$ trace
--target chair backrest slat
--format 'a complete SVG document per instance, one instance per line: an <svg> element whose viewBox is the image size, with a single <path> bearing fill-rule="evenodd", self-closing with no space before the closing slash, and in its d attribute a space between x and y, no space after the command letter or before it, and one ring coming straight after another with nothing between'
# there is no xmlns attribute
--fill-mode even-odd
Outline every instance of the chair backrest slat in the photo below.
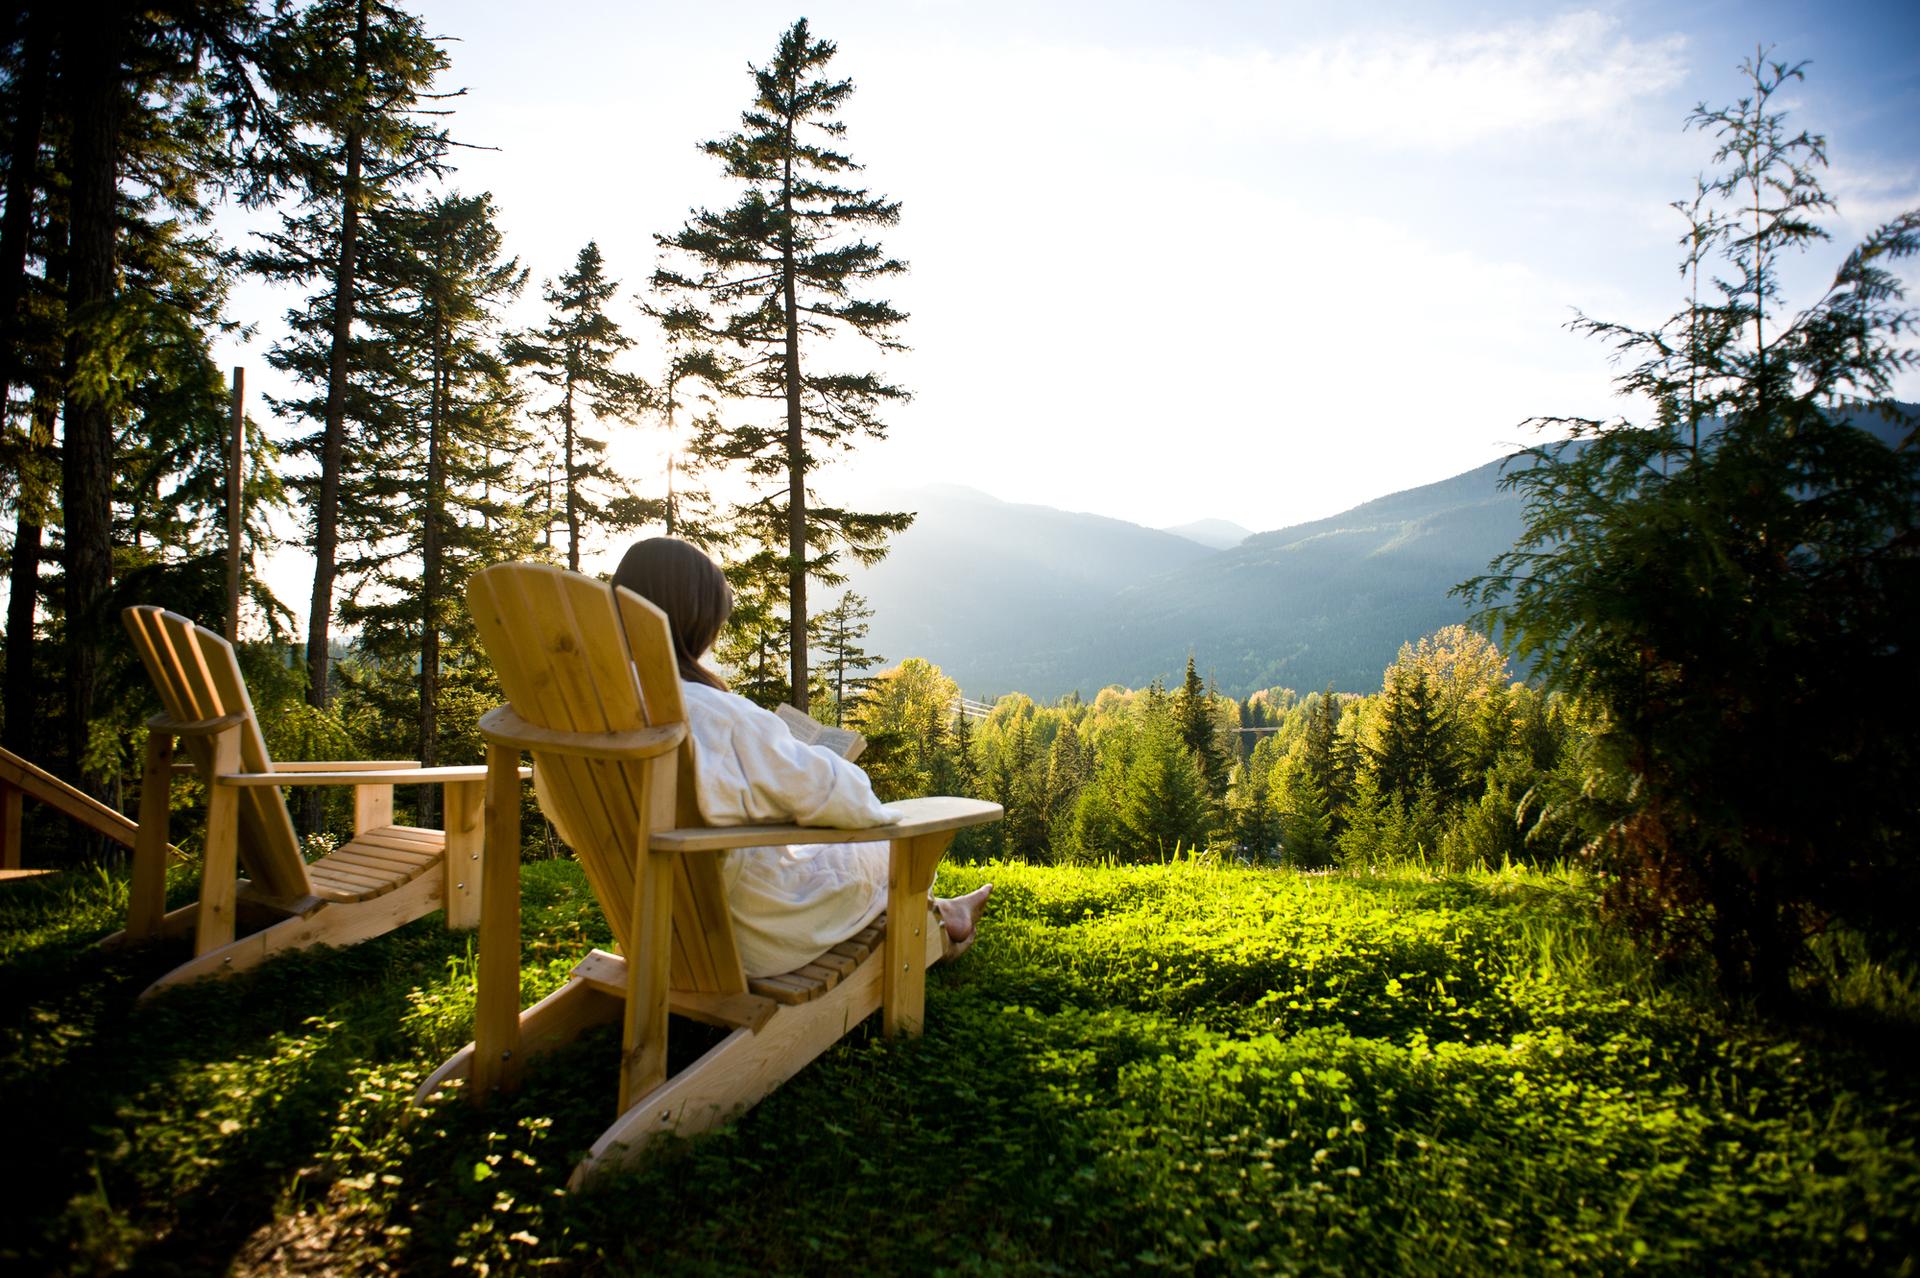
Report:
<svg viewBox="0 0 1920 1278"><path fill-rule="evenodd" d="M272 763L232 647L221 635L194 624L190 619L151 605L125 608L122 618L168 716L184 723L200 722L232 714L245 716L240 728L240 767L249 772L272 772ZM256 889L267 896L292 900L309 895L311 889L298 839L280 791L271 787L247 787L239 790L240 861ZM204 778L212 766L211 741L198 736L184 738L188 754Z"/></svg>
<svg viewBox="0 0 1920 1278"><path fill-rule="evenodd" d="M527 721L563 731L593 732L641 727L636 693L615 681L603 690L590 686L591 671L579 649L581 628L560 578L553 573L490 570L475 576L469 588L469 605L507 698ZM575 848L618 941L625 948L630 942L629 923L633 884L631 859L616 850L635 846L635 802L620 763L535 752L543 796L557 807L570 833L589 847Z"/></svg>
<svg viewBox="0 0 1920 1278"><path fill-rule="evenodd" d="M507 564L477 573L469 587L469 606L504 691L517 714L537 726L572 732L621 732L685 720L665 617L647 601L592 578L546 565ZM659 827L676 822L677 812L647 816L650 761L594 760L536 749L533 755L543 801L554 809L555 824L566 830L619 944L630 948L635 859L644 845L644 821ZM676 874L671 979L677 988L733 993L745 988L715 857L684 857ZM677 780L690 784L691 770Z"/></svg>

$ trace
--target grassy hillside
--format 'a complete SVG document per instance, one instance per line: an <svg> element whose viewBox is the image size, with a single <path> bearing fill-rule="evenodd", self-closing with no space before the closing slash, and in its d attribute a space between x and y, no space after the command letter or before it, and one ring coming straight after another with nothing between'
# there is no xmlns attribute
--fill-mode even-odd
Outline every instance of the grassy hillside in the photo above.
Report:
<svg viewBox="0 0 1920 1278"><path fill-rule="evenodd" d="M482 1113L456 1102L401 1126L411 1086L468 1032L468 944L428 920L347 952L296 957L235 983L190 988L144 1009L131 1000L165 955L100 955L88 947L124 907L123 884L95 873L0 895L0 1090L7 1102L7 1214L0 1265L11 1272L278 1273L361 1272L1044 1272L1911 1272L1920 1240L1920 1082L1860 1049L1773 1034L1715 1008L1684 973L1657 974L1594 924L1590 890L1580 879L1517 873L1459 879L1319 876L1183 865L1129 869L955 868L941 886L961 890L991 873L998 887L981 945L931 978L927 1035L903 1044L859 1032L736 1125L579 1198L559 1194L569 1163L610 1116L615 1045L607 1038L540 1064L514 1101ZM545 991L604 929L575 864L554 860L526 866L527 998Z"/></svg>

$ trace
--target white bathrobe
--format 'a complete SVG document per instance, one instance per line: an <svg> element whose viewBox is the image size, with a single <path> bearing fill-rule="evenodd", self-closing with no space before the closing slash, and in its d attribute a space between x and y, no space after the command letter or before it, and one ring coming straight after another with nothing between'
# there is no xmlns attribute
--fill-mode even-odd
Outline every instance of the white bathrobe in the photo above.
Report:
<svg viewBox="0 0 1920 1278"><path fill-rule="evenodd" d="M776 715L735 694L685 680L681 686L696 758L696 798L704 821L713 826L783 822L822 827L859 828L892 823L899 815L876 799L865 771L829 750L799 742ZM886 908L889 846L884 842L755 847L727 852L722 868L739 950L748 976L774 975L801 967L877 918Z"/></svg>
<svg viewBox="0 0 1920 1278"><path fill-rule="evenodd" d="M776 716L736 694L682 680L682 689L696 761L696 799L704 821L713 826L782 823L848 828L884 825L898 819L895 811L877 802L864 770L828 750L800 743ZM753 847L723 853L722 874L745 974L754 977L774 975L801 967L877 918L886 908L889 845L884 842ZM566 829L557 827L562 840L573 843Z"/></svg>

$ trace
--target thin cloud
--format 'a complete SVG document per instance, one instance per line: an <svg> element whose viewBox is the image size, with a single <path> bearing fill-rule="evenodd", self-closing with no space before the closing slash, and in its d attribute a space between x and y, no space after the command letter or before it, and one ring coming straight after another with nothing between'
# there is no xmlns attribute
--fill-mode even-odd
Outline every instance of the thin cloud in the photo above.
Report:
<svg viewBox="0 0 1920 1278"><path fill-rule="evenodd" d="M1180 48L1147 52L1096 47L1027 46L1002 63L1004 93L998 104L1028 118L1101 121L1124 115L1135 137L1198 139L1254 136L1403 148L1451 150L1578 125L1611 128L1644 104L1683 83L1688 69L1685 37L1676 34L1634 39L1610 16L1585 11L1449 35L1407 29L1366 31L1290 49L1221 54Z"/></svg>

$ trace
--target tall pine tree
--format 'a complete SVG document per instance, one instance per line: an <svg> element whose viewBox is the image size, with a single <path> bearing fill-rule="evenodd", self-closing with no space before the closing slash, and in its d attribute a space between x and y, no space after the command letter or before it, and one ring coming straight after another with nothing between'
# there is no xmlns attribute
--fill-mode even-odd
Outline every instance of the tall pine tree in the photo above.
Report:
<svg viewBox="0 0 1920 1278"><path fill-rule="evenodd" d="M49 283L63 291L60 472L67 754L70 767L84 754L94 706L98 663L116 628L108 594L114 578L113 545L117 432L127 418L128 332L144 323L129 307L174 326L196 322L129 289L125 257L130 199L160 217L194 218L214 184L236 178L240 150L255 133L259 96L253 80L256 14L240 0L135 5L114 3L21 6L21 70L35 82L20 85L22 112L40 111L39 126L54 143L52 166L43 166L24 129L11 158L24 162L10 180L8 216L29 218L38 198L62 207L61 243L47 262ZM12 321L26 290L30 251L16 223L0 257Z"/></svg>
<svg viewBox="0 0 1920 1278"><path fill-rule="evenodd" d="M859 234L898 223L899 204L843 182L860 167L836 146L846 128L836 116L854 90L853 81L826 76L837 46L814 38L804 18L783 34L771 62L753 71L756 95L737 132L703 146L746 191L734 206L721 212L697 209L680 232L658 238L662 247L692 263L685 271L662 267L654 276L655 288L679 300L660 313L669 333L739 352L735 391L779 406L775 420L727 426L708 440L714 458L741 465L763 488L749 505L753 520L778 526L784 555L789 694L797 708L808 707L809 577L835 584L834 566L843 550L865 564L884 556L886 537L911 523L911 514L859 512L816 504L807 483L826 449L850 449L864 438L884 438L880 407L907 399L907 392L872 372L822 371L819 351L835 333L861 336L888 352L903 348L894 333L907 316L882 299L857 295L856 289L904 272L907 267Z"/></svg>
<svg viewBox="0 0 1920 1278"><path fill-rule="evenodd" d="M248 265L264 277L315 288L305 305L289 314L292 336L275 349L269 360L310 389L277 405L314 422L318 430L296 442L294 451L314 461L318 472L305 481L315 573L308 612L307 659L309 704L324 709L330 697L328 670L343 500L363 477L345 472L349 417L364 425L377 414L378 388L356 346L355 327L365 303L361 295L363 218L423 177L439 174L449 140L435 117L433 83L448 61L416 16L379 0L316 0L303 9L283 12L271 31L269 78L286 118L288 144L277 177L295 190L299 202Z"/></svg>
<svg viewBox="0 0 1920 1278"><path fill-rule="evenodd" d="M371 219L369 275L391 296L388 327L397 348L396 366L410 375L392 399L405 409L398 429L377 439L352 439L350 450L361 469L380 471L388 501L361 510L374 521L359 537L373 551L366 565L369 590L354 592L342 606L342 620L358 626L370 666L360 691L388 723L405 725L407 740L392 742L433 767L449 734L473 757L480 746L473 726L479 698L489 680L462 600L466 581L479 567L528 554L536 534L511 478L526 441L515 421L516 402L499 339L500 310L523 288L527 272L505 257L490 195L437 197L421 209L392 208ZM432 823L436 794L424 793L422 819Z"/></svg>

